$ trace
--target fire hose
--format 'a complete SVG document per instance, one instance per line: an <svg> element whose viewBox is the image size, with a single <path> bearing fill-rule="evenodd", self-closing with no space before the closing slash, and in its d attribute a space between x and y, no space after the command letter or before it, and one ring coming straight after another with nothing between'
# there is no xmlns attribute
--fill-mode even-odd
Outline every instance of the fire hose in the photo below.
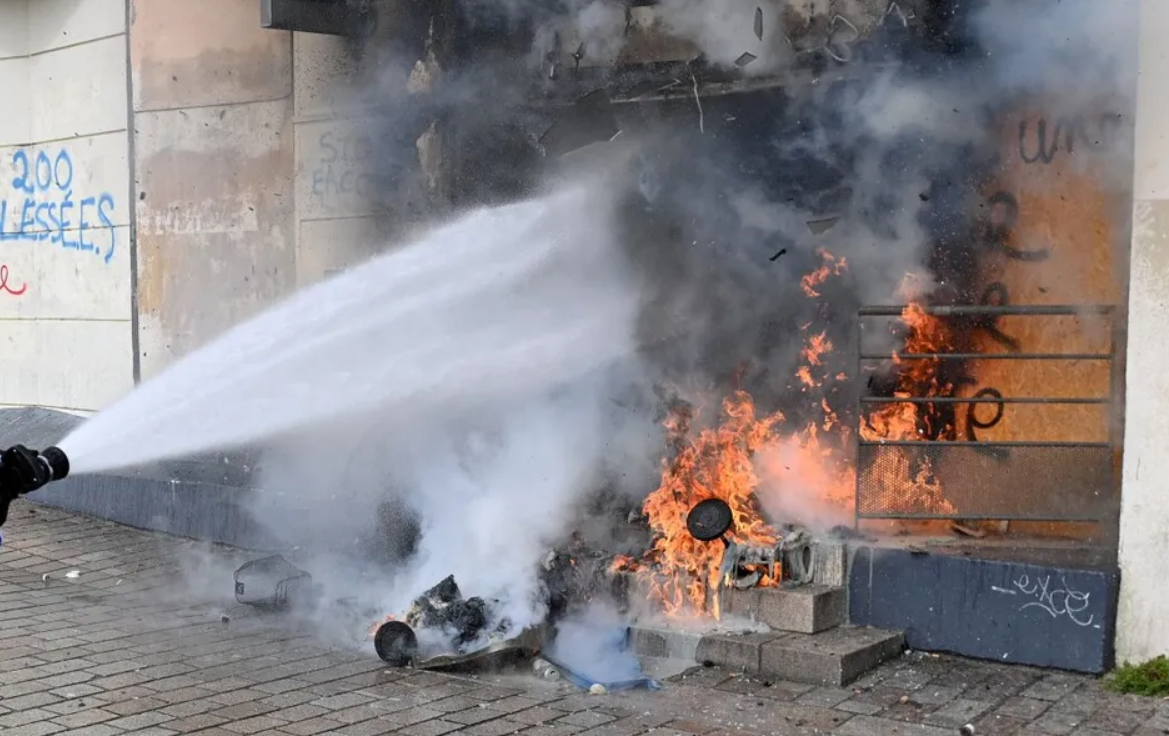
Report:
<svg viewBox="0 0 1169 736"><path fill-rule="evenodd" d="M21 445L14 445L0 453L0 528L6 522L10 505L16 499L39 489L53 481L64 479L68 475L70 468L69 460L63 451L56 447L49 447L42 451L32 450Z"/></svg>

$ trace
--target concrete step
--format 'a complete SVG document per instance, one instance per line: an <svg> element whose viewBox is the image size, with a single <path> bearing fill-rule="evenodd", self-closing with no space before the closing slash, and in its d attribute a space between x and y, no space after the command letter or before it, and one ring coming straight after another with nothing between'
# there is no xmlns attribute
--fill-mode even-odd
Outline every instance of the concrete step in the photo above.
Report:
<svg viewBox="0 0 1169 736"><path fill-rule="evenodd" d="M677 659L692 659L695 663L710 664L755 675L810 684L842 686L852 682L885 661L900 655L904 648L903 633L865 627L842 626L815 634L774 632L738 634L722 633L701 634L662 627L639 626L633 628L631 640L634 650L640 656Z"/></svg>
<svg viewBox="0 0 1169 736"><path fill-rule="evenodd" d="M771 629L784 632L814 634L842 625L846 622L848 598L846 588L824 585L807 585L789 589L777 588L758 588L723 591L722 613L766 624Z"/></svg>

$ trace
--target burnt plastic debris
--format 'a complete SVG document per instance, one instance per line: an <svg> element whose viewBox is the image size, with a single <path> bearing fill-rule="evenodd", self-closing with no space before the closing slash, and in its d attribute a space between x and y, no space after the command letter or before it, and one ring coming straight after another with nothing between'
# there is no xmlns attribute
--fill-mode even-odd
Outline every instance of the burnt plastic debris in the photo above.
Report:
<svg viewBox="0 0 1169 736"><path fill-rule="evenodd" d="M375 633L374 642L375 649L378 655L382 660L395 667L405 667L412 663L418 650L418 641L415 633L409 625L399 621L387 621L380 626Z"/></svg>
<svg viewBox="0 0 1169 736"><path fill-rule="evenodd" d="M234 574L235 589L234 593L237 601L244 604L272 610L282 610L306 601L311 594L312 579L309 573L296 567L279 555L274 555L245 563Z"/></svg>
<svg viewBox="0 0 1169 736"><path fill-rule="evenodd" d="M464 599L452 574L415 600L406 617L406 623L415 628L432 628L447 631L452 634L452 643L457 649L477 639L486 627L490 618L487 601L479 597Z"/></svg>

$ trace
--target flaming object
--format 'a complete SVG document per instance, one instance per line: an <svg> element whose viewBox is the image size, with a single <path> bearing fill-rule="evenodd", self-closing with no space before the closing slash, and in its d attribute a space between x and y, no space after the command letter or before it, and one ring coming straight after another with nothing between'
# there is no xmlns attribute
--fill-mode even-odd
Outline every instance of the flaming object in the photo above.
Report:
<svg viewBox="0 0 1169 736"><path fill-rule="evenodd" d="M782 535L771 522L805 522L810 509L819 509L821 526L852 520L857 468L851 451L852 431L831 405L831 383L848 380L846 375L827 370L824 358L835 349L826 332L804 325L807 336L795 377L800 390L820 392L817 417L802 428L791 428L782 412L760 413L749 393L739 390L720 401L717 423L696 429L702 411L686 404L673 408L665 422L669 450L663 464L659 487L645 500L643 510L654 534L654 545L640 561L621 557L614 566L638 574L667 614L720 616L719 593L727 584L726 558L757 559L760 564L750 579L763 588L780 585L782 574L775 562ZM932 404L888 403L860 419L859 435L868 440L906 440L936 438L948 429L937 425ZM892 496L935 511L950 510L929 463L902 453L896 468L865 468ZM914 279L908 277L902 291L910 303L902 315L905 353L941 353L953 343L947 324L923 310ZM954 387L940 379L940 359L905 360L894 354L898 375L894 396L952 396ZM719 542L703 541L687 530L687 516L697 506L715 499L726 504L732 516L731 527ZM846 273L846 262L821 249L822 266L802 278L801 287L811 299L820 296L819 288L830 278Z"/></svg>

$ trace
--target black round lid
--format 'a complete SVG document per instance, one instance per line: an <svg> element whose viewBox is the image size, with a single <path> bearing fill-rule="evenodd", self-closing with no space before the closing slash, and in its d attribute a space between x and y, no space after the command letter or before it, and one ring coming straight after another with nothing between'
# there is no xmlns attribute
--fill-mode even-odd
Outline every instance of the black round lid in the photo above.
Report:
<svg viewBox="0 0 1169 736"><path fill-rule="evenodd" d="M417 639L415 633L409 625L399 621L387 621L381 625L375 633L374 642L376 652L382 660L395 667L405 667L410 663L417 650Z"/></svg>
<svg viewBox="0 0 1169 736"><path fill-rule="evenodd" d="M705 542L712 541L721 537L730 530L733 524L733 513L731 507L724 501L720 499L707 499L695 505L688 514L686 520L687 530L695 539Z"/></svg>

